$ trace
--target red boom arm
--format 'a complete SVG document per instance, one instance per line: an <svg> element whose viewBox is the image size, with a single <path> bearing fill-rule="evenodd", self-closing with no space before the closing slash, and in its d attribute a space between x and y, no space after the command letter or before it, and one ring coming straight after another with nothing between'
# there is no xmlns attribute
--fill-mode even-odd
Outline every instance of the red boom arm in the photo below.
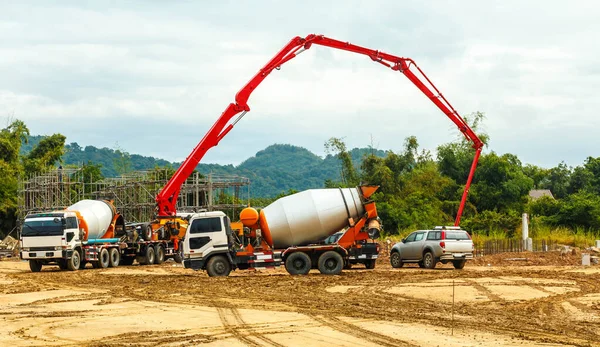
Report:
<svg viewBox="0 0 600 347"><path fill-rule="evenodd" d="M292 59L305 50L309 49L312 44L320 45L365 55L372 60L393 70L401 72L443 112L473 144L476 151L462 197L454 225L459 225L469 189L483 145L483 143L441 93L412 59L396 56L318 35L311 34L304 38L295 37L276 55L236 94L235 103L230 103L220 117L178 169L156 198L159 216L173 216L176 212L176 203L181 186L190 175L208 150L216 145L250 109L247 102L254 89L275 69ZM230 120L239 113L241 113L236 120L229 124Z"/></svg>

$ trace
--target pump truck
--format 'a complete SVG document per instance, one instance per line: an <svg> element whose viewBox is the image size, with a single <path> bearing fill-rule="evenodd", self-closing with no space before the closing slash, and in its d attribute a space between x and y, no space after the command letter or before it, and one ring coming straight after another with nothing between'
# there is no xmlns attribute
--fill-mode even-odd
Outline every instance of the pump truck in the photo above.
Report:
<svg viewBox="0 0 600 347"><path fill-rule="evenodd" d="M176 206L181 187L210 148L216 146L225 137L250 109L247 102L251 94L264 80L272 72L310 48L314 45L327 47L359 54L366 56L371 60L404 75L452 121L475 149L475 153L455 220L455 226L459 225L475 170L484 144L417 64L410 58L401 57L330 38L323 35L310 34L305 37L298 36L293 38L245 85L238 92L235 97L235 102L230 103L221 115L177 170L162 190L156 195L156 212L157 218L145 228L149 234L160 232L160 239L169 239L174 243L175 251L182 246L182 241L190 222L177 213ZM236 119L231 121L237 115Z"/></svg>

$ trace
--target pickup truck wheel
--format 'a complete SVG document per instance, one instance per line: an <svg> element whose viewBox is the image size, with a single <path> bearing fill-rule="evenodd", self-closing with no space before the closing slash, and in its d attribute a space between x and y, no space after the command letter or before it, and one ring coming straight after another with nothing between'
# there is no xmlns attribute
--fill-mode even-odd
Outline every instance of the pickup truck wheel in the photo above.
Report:
<svg viewBox="0 0 600 347"><path fill-rule="evenodd" d="M161 264L164 262L165 258L165 251L163 246L161 245L160 245L156 247L155 252L155 264Z"/></svg>
<svg viewBox="0 0 600 347"><path fill-rule="evenodd" d="M34 272L40 272L42 268L42 264L40 261L34 260L29 260L29 266L31 271Z"/></svg>
<svg viewBox="0 0 600 347"><path fill-rule="evenodd" d="M100 267L103 268L108 268L110 264L110 255L108 249L104 248L102 248L99 255L99 259L98 262Z"/></svg>
<svg viewBox="0 0 600 347"><path fill-rule="evenodd" d="M120 253L118 248L111 248L109 252L110 257L109 258L109 266L112 267L116 267L119 265L120 261Z"/></svg>
<svg viewBox="0 0 600 347"><path fill-rule="evenodd" d="M390 259L391 266L394 268L399 268L403 267L404 263L403 263L399 252L396 251L391 254Z"/></svg>
<svg viewBox="0 0 600 347"><path fill-rule="evenodd" d="M285 262L285 267L288 273L292 275L307 275L309 272L312 266L310 257L304 252L295 252L288 256Z"/></svg>
<svg viewBox="0 0 600 347"><path fill-rule="evenodd" d="M457 261L453 261L453 265L455 269L463 269L466 263L466 260L459 260Z"/></svg>
<svg viewBox="0 0 600 347"><path fill-rule="evenodd" d="M423 260L424 267L428 269L432 269L435 268L436 264L435 257L434 257L432 252L428 251L424 253Z"/></svg>
<svg viewBox="0 0 600 347"><path fill-rule="evenodd" d="M74 271L79 270L79 269L81 262L81 256L79 251L75 250L72 254L70 259L67 260L67 264L66 264L69 271Z"/></svg>
<svg viewBox="0 0 600 347"><path fill-rule="evenodd" d="M225 256L221 255L217 255L210 258L206 266L207 272L210 277L222 276L224 277L229 275L231 271L231 266L228 260Z"/></svg>
<svg viewBox="0 0 600 347"><path fill-rule="evenodd" d="M344 263L342 256L338 253L334 251L327 251L320 256L318 260L318 268L321 273L327 275L337 275L341 273Z"/></svg>

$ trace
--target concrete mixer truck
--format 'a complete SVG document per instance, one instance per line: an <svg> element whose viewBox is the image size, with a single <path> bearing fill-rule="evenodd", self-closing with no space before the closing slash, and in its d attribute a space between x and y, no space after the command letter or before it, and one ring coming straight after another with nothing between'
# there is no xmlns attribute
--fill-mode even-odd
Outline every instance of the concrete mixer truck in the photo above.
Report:
<svg viewBox="0 0 600 347"><path fill-rule="evenodd" d="M317 269L323 274L338 274L346 267L354 263L363 263L370 269L374 268L379 251L379 244L373 241L379 236L380 225L375 204L370 198L377 188L372 185L353 188L323 189L312 189L281 198L259 211L249 206L240 213L240 220L244 227L240 232L233 232L229 218L222 212L215 211L198 213L191 216L186 233L183 249L184 257L184 267L196 270L206 270L209 276L228 276L233 269L273 268L284 264L287 271L293 275L307 275L311 269ZM344 229L343 235L333 244L318 243L322 239Z"/></svg>
<svg viewBox="0 0 600 347"><path fill-rule="evenodd" d="M31 272L40 272L43 265L57 265L62 269L74 270L82 269L90 262L94 268L115 267L119 265L130 265L137 259L140 264L160 263L168 256L172 256L175 252L171 242L164 240L155 240L144 238L145 233L126 226L123 216L117 212L112 202L103 200L82 200L63 210L28 214L24 220L20 238L21 248L21 259L28 260Z"/></svg>

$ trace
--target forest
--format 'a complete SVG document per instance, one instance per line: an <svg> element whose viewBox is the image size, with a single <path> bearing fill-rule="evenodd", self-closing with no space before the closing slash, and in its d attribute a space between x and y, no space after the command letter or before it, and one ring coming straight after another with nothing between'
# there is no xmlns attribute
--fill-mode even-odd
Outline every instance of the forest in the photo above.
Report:
<svg viewBox="0 0 600 347"><path fill-rule="evenodd" d="M381 186L374 197L387 235L401 235L411 230L453 223L475 150L465 138L458 138L436 148L435 154L421 148L416 137L410 136L405 139L402 151L386 151L369 147L348 150L342 138L331 138L324 145L326 156L322 158L303 148L285 144L272 145L238 165L199 164L197 170L204 174L211 172L240 175L250 177L252 203L264 205L280 196L311 188L355 186L359 184L373 184ZM600 158L589 157L580 165L571 168L562 162L551 168L545 168L521 162L515 154L508 153L500 154L488 148L489 136L479 131L485 115L477 112L465 117L486 145L475 174L461 222L462 227L479 237L500 238L515 237L520 232L521 214L529 213L531 236L553 238L563 243L580 244L596 239L600 230ZM121 149L96 148L91 145L83 148L76 143L65 144L66 137L58 133L48 136L30 136L27 126L21 120L15 120L0 132L0 213L0 233L9 231L15 224L17 185L18 177L24 177L56 165L84 164L85 169L93 171L95 179L115 176L129 171L162 167L176 168L179 164L160 159L131 154ZM551 195L533 199L530 195L530 190L550 190Z"/></svg>

